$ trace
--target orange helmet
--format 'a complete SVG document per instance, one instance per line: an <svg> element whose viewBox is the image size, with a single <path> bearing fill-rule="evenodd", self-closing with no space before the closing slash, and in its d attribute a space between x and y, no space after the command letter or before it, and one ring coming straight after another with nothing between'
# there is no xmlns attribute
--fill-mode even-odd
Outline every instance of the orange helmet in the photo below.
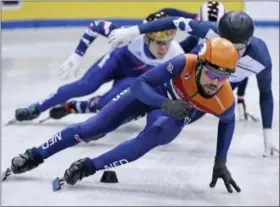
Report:
<svg viewBox="0 0 280 207"><path fill-rule="evenodd" d="M209 65L214 70L213 72L230 74L235 72L236 66L238 62L238 52L234 45L230 41L220 37L217 37L206 40L200 49L199 53L198 54L198 60L205 64Z"/></svg>

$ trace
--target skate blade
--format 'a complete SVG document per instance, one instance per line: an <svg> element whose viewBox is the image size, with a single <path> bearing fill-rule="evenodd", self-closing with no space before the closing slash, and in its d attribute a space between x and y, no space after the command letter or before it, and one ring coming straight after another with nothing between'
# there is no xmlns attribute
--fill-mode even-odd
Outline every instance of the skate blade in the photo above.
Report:
<svg viewBox="0 0 280 207"><path fill-rule="evenodd" d="M1 178L2 181L6 180L9 175L10 177L12 170L11 172L10 168L8 168L2 173Z"/></svg>
<svg viewBox="0 0 280 207"><path fill-rule="evenodd" d="M253 120L254 122L258 122L259 120L259 119L248 113L247 112L247 116Z"/></svg>
<svg viewBox="0 0 280 207"><path fill-rule="evenodd" d="M4 124L6 126L13 124L19 121L15 120L17 119L13 119Z"/></svg>
<svg viewBox="0 0 280 207"><path fill-rule="evenodd" d="M33 120L19 121L15 119L9 121L5 124L4 124L5 126L14 125L38 125L43 123L52 118L48 117L45 117L47 118L42 119L37 122Z"/></svg>
<svg viewBox="0 0 280 207"><path fill-rule="evenodd" d="M58 177L56 178L52 181L52 188L53 192L59 191L60 190L62 185L64 184L65 180L61 178Z"/></svg>
<svg viewBox="0 0 280 207"><path fill-rule="evenodd" d="M41 120L39 120L38 124L39 122L39 124L43 123L48 120L52 118L51 117L47 117Z"/></svg>

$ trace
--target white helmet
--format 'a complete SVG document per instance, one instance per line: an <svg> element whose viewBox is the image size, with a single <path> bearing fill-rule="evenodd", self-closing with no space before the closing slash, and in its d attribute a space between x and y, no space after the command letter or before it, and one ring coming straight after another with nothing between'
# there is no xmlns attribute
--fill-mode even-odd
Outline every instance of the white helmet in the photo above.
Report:
<svg viewBox="0 0 280 207"><path fill-rule="evenodd" d="M225 14L226 10L223 4L219 2L212 1L208 1L210 2L207 2L202 5L201 4L200 10L198 16L198 20L203 21L207 21L218 22L223 15Z"/></svg>

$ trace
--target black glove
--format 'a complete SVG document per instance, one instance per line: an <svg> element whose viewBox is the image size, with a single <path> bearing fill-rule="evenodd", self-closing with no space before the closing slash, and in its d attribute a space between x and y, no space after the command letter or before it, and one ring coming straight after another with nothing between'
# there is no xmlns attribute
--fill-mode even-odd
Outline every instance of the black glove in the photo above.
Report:
<svg viewBox="0 0 280 207"><path fill-rule="evenodd" d="M186 118L189 114L191 110L191 109L190 105L186 102L182 100L177 100L173 101L173 100L168 99L163 103L161 108L171 116L175 119L178 120L182 120Z"/></svg>
<svg viewBox="0 0 280 207"><path fill-rule="evenodd" d="M211 189L212 188L216 185L218 178L222 178L227 189L229 193L232 193L233 191L231 185L232 185L237 192L241 192L241 190L239 186L237 186L230 173L226 166L226 157L215 157L215 164L213 169L212 180L210 184Z"/></svg>

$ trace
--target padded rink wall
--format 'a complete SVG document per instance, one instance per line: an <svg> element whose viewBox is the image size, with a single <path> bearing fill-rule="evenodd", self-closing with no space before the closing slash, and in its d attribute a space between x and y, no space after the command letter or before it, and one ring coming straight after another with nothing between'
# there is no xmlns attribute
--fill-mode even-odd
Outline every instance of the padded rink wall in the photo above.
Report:
<svg viewBox="0 0 280 207"><path fill-rule="evenodd" d="M65 27L86 26L91 21L100 19L113 21L114 23L122 25L131 25L140 23L147 15L160 9L168 7L181 9L190 12L197 13L203 1L196 2L180 1L156 1L128 2L110 1L88 2L68 1L55 2L34 0L30 2L22 1L2 1L1 16L1 23L2 29L24 28L45 27ZM236 10L246 11L254 19L256 26L268 27L279 27L279 2L243 2L223 2L227 10L227 11Z"/></svg>
<svg viewBox="0 0 280 207"><path fill-rule="evenodd" d="M93 20L102 19L110 20L117 24L126 25L138 24L149 14L163 8L169 7L181 9L189 12L198 13L200 6L203 2L178 2L174 1L168 2L148 2L150 1L142 2L119 2L115 1L107 2L106 1L100 2L54 2L40 1L34 2L18 1L14 1L14 4L2 4L2 20L1 24L3 29L14 28L50 27L72 26L83 26L88 25L89 22ZM226 10L243 10L244 8L243 2L225 2Z"/></svg>

